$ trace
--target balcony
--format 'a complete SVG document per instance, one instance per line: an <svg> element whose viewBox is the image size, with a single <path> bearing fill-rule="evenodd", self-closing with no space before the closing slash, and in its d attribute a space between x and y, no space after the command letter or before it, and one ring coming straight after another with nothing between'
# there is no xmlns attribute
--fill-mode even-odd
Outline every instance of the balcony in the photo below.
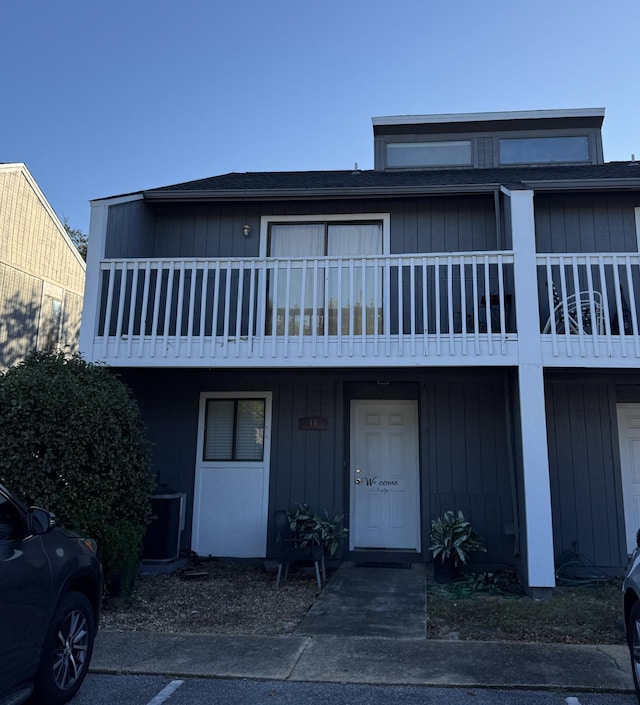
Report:
<svg viewBox="0 0 640 705"><path fill-rule="evenodd" d="M507 251L476 253L394 255L351 258L103 260L98 285L99 308L89 358L116 366L187 367L327 367L470 366L510 366L519 364L514 254ZM543 365L629 367L638 365L640 346L636 292L640 293L640 254L540 254L536 256L537 292L541 320L537 322Z"/></svg>
<svg viewBox="0 0 640 705"><path fill-rule="evenodd" d="M478 254L378 256L361 258L114 260L102 261L99 288L99 312L91 357L113 365L246 367L406 365L427 364L452 364L452 359L473 357L488 364L505 364L516 355L515 317L512 308L513 256L503 251Z"/></svg>
<svg viewBox="0 0 640 705"><path fill-rule="evenodd" d="M544 364L550 366L637 367L640 359L640 339L638 323L638 307L640 291L640 255L631 253L584 254L539 254L537 258L538 278L541 318L542 348Z"/></svg>

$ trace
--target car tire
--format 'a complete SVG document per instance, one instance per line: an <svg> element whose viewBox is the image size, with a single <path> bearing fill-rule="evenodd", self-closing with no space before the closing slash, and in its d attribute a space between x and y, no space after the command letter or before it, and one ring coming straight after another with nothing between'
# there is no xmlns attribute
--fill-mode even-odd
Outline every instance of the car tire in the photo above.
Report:
<svg viewBox="0 0 640 705"><path fill-rule="evenodd" d="M71 591L62 596L55 611L43 648L39 669L31 702L49 705L61 705L73 697L79 689L87 673L92 653L95 634L95 619L92 607L86 596L79 592Z"/></svg>

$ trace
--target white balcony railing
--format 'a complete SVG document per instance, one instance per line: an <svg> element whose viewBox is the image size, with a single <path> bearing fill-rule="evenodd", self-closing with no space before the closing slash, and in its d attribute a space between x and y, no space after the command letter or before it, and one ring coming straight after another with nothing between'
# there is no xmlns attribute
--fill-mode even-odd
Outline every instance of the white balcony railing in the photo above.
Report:
<svg viewBox="0 0 640 705"><path fill-rule="evenodd" d="M599 357L602 362L640 357L640 331L638 321L638 306L640 291L640 255L629 253L583 254L571 253L567 254L541 254L537 256L538 282L540 293L541 327L547 362L554 365L560 360L566 363L571 358L590 358L595 362Z"/></svg>
<svg viewBox="0 0 640 705"><path fill-rule="evenodd" d="M309 365L419 364L419 360L433 358L475 357L479 364L508 364L515 354L516 336L513 291L513 255L508 252L360 257L356 258L113 260L102 261L97 327L93 345L93 358L119 365L167 365L266 366Z"/></svg>

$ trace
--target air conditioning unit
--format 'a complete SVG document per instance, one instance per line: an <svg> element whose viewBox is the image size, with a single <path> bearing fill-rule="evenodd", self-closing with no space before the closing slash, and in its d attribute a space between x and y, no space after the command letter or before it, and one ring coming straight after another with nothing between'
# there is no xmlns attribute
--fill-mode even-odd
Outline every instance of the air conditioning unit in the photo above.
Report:
<svg viewBox="0 0 640 705"><path fill-rule="evenodd" d="M154 518L147 529L143 542L143 561L157 563L170 562L179 559L182 530L184 530L186 497L186 493L152 495L152 511Z"/></svg>

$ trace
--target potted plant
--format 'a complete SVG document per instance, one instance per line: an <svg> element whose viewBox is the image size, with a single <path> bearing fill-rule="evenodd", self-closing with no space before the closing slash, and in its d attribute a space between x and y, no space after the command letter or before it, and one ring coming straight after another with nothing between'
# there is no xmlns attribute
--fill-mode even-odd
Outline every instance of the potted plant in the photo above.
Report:
<svg viewBox="0 0 640 705"><path fill-rule="evenodd" d="M459 574L462 565L466 565L472 553L477 552L486 552L486 548L482 544L476 531L466 519L461 511L456 512L449 510L444 512L442 516L432 521L431 526L431 544L429 548L434 558L434 571L438 565L445 566L446 578L451 579ZM435 561L439 556L440 562Z"/></svg>
<svg viewBox="0 0 640 705"><path fill-rule="evenodd" d="M321 552L328 551L331 556L335 554L340 540L349 532L343 525L343 515L337 515L331 518L326 509L321 516L311 510L307 504L298 504L295 510L289 514L290 527L295 539L301 547L309 546L318 548Z"/></svg>

